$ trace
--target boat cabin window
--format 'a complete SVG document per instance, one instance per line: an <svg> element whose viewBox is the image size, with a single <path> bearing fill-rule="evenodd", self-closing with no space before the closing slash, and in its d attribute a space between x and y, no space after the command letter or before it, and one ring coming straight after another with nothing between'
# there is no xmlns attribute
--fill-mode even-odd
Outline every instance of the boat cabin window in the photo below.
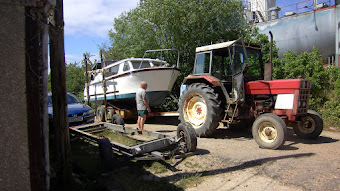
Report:
<svg viewBox="0 0 340 191"><path fill-rule="evenodd" d="M124 73L125 72L130 70L130 68L129 63L125 62L123 68Z"/></svg>
<svg viewBox="0 0 340 191"><path fill-rule="evenodd" d="M164 65L164 63L155 61L153 61L152 64L153 66L151 67L160 67Z"/></svg>
<svg viewBox="0 0 340 191"><path fill-rule="evenodd" d="M151 66L149 62L150 61L141 61L143 62L139 61L131 61L132 63L133 68L136 69L150 68Z"/></svg>
<svg viewBox="0 0 340 191"><path fill-rule="evenodd" d="M109 76L116 75L118 73L120 64L113 66L109 68L105 69L105 76Z"/></svg>

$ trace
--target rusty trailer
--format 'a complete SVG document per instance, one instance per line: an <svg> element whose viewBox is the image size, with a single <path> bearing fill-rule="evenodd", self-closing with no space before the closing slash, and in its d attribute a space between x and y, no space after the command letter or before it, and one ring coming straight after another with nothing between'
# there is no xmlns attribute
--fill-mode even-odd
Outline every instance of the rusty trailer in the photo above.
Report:
<svg viewBox="0 0 340 191"><path fill-rule="evenodd" d="M120 153L129 157L133 157L139 160L160 160L171 157L177 152L181 150L185 153L195 151L197 146L197 139L194 128L188 123L182 123L178 125L177 132L177 136L173 135L165 134L157 132L145 131L138 131L137 129L129 127L125 127L124 125L119 125L106 122L96 122L94 123L77 126L70 127L70 133L77 135L98 143L100 152L102 152L100 147L105 147L111 149L110 153L113 153L113 151ZM137 134L140 137L147 137L152 139L146 141L141 141L141 143L131 146L119 143L100 136L95 135L104 131L110 131L122 133L124 135L129 135L130 138ZM171 148L166 152L161 152L167 148ZM101 157L104 154L100 153Z"/></svg>

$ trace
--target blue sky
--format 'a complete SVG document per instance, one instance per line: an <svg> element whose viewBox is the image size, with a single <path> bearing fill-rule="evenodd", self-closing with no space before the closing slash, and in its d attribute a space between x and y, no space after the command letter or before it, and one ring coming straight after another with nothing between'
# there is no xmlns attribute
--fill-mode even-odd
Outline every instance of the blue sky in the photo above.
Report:
<svg viewBox="0 0 340 191"><path fill-rule="evenodd" d="M99 48L103 43L109 47L110 43L108 35L108 31L113 28L114 18L116 18L123 12L136 8L139 0L66 0L64 3L65 41L65 55L66 63L80 62L83 58L83 53L90 52L92 56L90 60L99 59ZM290 5L303 0L276 0L277 6L281 7L288 4ZM309 1L313 3L313 0Z"/></svg>
<svg viewBox="0 0 340 191"><path fill-rule="evenodd" d="M64 3L64 16L65 28L64 32L65 46L65 55L66 63L80 62L83 58L83 53L90 52L92 56L90 60L99 59L99 47L103 44L110 45L108 34L108 31L113 28L114 18L117 18L122 12L131 10L136 7L139 0L66 0Z"/></svg>

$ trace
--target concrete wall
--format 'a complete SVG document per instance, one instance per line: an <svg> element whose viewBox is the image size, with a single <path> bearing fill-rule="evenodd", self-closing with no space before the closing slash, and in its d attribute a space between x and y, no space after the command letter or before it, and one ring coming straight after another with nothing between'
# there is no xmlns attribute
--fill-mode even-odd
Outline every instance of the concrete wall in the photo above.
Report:
<svg viewBox="0 0 340 191"><path fill-rule="evenodd" d="M0 2L0 52L0 138L0 191L15 190L30 190L29 153L28 145L26 93L25 41L25 21L24 6L9 4L4 4Z"/></svg>

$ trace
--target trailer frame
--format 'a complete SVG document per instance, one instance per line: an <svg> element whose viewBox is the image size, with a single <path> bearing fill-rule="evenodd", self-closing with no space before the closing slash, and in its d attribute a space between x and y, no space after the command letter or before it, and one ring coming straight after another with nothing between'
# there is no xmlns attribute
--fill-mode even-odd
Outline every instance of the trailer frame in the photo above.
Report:
<svg viewBox="0 0 340 191"><path fill-rule="evenodd" d="M176 140L176 136L157 132L147 131L146 130L140 131L134 128L128 127L121 125L114 124L106 122L96 122L94 123L70 127L69 128L71 133L85 138L98 143L104 137L99 137L93 134L100 132L108 130L132 135L136 134L150 137L155 138L149 141L145 141L139 144L129 146L119 143L112 141L110 141L111 146L113 151L117 152L129 157L133 157L138 160L163 160L167 158L171 158L174 154L180 150L186 151L184 148L187 140L183 140L191 136L192 140L188 140L197 145L197 141L196 136L187 135L184 137L178 137ZM173 146L170 152L160 152L163 150L171 146ZM191 126L188 128L192 128Z"/></svg>

